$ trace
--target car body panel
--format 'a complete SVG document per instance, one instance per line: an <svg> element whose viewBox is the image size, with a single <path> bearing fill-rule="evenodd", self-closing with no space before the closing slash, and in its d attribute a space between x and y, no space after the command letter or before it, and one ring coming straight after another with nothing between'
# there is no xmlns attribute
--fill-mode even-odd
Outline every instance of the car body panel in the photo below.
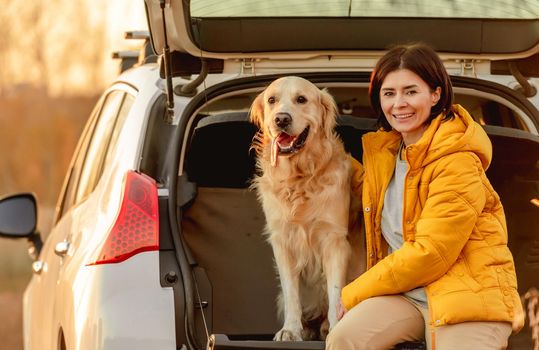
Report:
<svg viewBox="0 0 539 350"><path fill-rule="evenodd" d="M124 349L128 350L139 349L175 349L174 310L171 306L172 292L171 288L161 288L158 275L159 265L159 252L144 252L136 255L120 264L87 266L83 268L77 266L66 274L63 288L64 300L71 300L73 304L63 315L66 334L71 335L72 341L68 338L68 348L79 350L102 349Z"/></svg>

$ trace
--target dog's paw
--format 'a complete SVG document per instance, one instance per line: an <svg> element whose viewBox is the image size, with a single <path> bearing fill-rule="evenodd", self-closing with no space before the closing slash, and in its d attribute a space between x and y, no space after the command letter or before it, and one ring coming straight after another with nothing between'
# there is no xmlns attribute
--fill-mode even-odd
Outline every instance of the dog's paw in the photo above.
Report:
<svg viewBox="0 0 539 350"><path fill-rule="evenodd" d="M274 341L299 341L303 340L301 334L301 330L297 330L295 331L283 328L275 334L274 339Z"/></svg>
<svg viewBox="0 0 539 350"><path fill-rule="evenodd" d="M310 328L304 328L301 333L302 335L302 339L306 341L317 340L318 340L318 335L316 331Z"/></svg>
<svg viewBox="0 0 539 350"><path fill-rule="evenodd" d="M330 323L327 318L321 323L320 328L320 336L321 340L325 340L330 330Z"/></svg>

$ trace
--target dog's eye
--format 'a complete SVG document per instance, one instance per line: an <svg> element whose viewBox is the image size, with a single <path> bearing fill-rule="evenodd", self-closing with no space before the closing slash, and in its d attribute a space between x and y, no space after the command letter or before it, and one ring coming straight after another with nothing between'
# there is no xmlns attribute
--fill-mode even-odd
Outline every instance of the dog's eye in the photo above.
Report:
<svg viewBox="0 0 539 350"><path fill-rule="evenodd" d="M269 104L274 104L275 102L275 97L271 96L273 97L269 97L267 101Z"/></svg>
<svg viewBox="0 0 539 350"><path fill-rule="evenodd" d="M301 104L303 104L307 102L307 100L303 95L302 97L301 95L297 97L297 102Z"/></svg>

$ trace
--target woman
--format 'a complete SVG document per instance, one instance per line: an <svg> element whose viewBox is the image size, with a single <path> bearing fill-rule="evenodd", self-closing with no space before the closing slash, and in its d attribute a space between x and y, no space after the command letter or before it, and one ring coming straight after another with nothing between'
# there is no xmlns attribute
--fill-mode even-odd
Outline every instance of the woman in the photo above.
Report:
<svg viewBox="0 0 539 350"><path fill-rule="evenodd" d="M379 115L380 130L363 136L363 204L366 234L368 270L342 290L342 304L338 311L340 322L331 330L326 343L326 349L389 349L404 341L426 340L428 349L505 349L513 324L516 331L523 326L522 309L518 293L513 258L507 246L507 232L503 209L498 196L485 176L492 154L491 144L485 132L461 106L452 104L453 94L450 80L440 59L432 49L422 44L394 47L379 61L372 75L369 94L372 106Z"/></svg>

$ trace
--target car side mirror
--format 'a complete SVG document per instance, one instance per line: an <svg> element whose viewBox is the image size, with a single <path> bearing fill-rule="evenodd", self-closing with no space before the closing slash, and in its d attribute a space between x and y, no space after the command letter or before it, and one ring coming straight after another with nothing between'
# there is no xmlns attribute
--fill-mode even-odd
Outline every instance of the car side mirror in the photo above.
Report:
<svg viewBox="0 0 539 350"><path fill-rule="evenodd" d="M37 220L37 207L35 197L31 194L17 194L0 199L0 235L6 237L11 238L28 237L35 232Z"/></svg>
<svg viewBox="0 0 539 350"><path fill-rule="evenodd" d="M37 202L34 195L30 193L23 193L0 198L0 237L13 238L27 238L32 243L34 252L30 254L35 258L39 253L42 246L42 242L39 233L36 228L37 224Z"/></svg>

